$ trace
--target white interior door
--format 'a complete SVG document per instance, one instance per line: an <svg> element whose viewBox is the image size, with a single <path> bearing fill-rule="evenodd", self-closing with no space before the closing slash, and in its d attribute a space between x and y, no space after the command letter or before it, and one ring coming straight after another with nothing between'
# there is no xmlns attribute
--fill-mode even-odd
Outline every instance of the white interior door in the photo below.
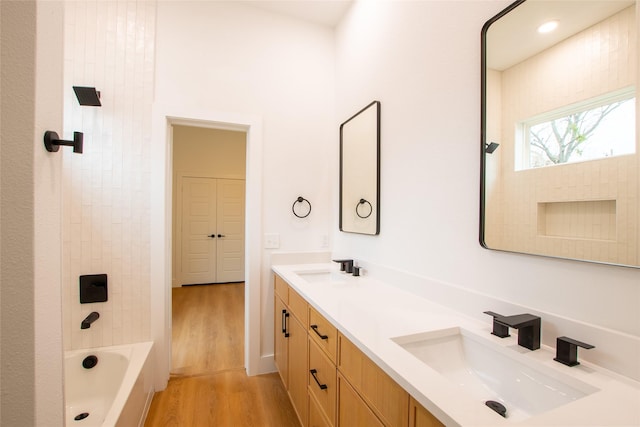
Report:
<svg viewBox="0 0 640 427"><path fill-rule="evenodd" d="M244 244L245 238L244 233L245 225L244 216L245 184L244 180L218 179L217 198L217 222L218 226L217 247L217 281L222 283L244 281Z"/></svg>
<svg viewBox="0 0 640 427"><path fill-rule="evenodd" d="M181 263L181 284L193 284L220 283L244 281L244 232L245 180L203 178L199 177L182 177L182 202Z"/></svg>
<svg viewBox="0 0 640 427"><path fill-rule="evenodd" d="M182 235L181 250L182 284L191 284L212 283L216 282L216 257L217 247L216 243L217 215L216 203L217 199L217 184L215 179L184 177L182 181Z"/></svg>

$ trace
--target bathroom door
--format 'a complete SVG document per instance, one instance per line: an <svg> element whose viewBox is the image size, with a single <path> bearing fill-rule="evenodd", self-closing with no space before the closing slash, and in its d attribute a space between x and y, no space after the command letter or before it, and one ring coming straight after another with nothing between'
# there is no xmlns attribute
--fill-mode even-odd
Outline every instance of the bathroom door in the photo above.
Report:
<svg viewBox="0 0 640 427"><path fill-rule="evenodd" d="M181 252L180 256L181 284L225 283L244 280L244 180L236 180L195 177L182 177L180 186L181 196Z"/></svg>

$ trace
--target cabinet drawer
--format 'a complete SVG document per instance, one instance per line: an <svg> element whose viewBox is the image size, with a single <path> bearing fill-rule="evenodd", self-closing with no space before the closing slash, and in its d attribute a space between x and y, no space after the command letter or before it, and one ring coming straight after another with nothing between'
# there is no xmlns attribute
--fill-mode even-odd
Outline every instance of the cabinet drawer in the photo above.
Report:
<svg viewBox="0 0 640 427"><path fill-rule="evenodd" d="M327 354L333 363L336 363L337 341L337 329L319 313L313 308L313 307L309 307L309 335Z"/></svg>
<svg viewBox="0 0 640 427"><path fill-rule="evenodd" d="M335 366L313 340L309 338L309 367L308 382L309 394L315 398L322 412L331 423L335 423L336 397L336 370Z"/></svg>
<svg viewBox="0 0 640 427"><path fill-rule="evenodd" d="M289 308L292 314L298 318L306 329L308 324L307 304L306 300L290 287L289 288Z"/></svg>
<svg viewBox="0 0 640 427"><path fill-rule="evenodd" d="M284 303L288 305L289 301L288 300L288 284L279 276L276 273L274 276L274 289L275 293Z"/></svg>
<svg viewBox="0 0 640 427"><path fill-rule="evenodd" d="M409 394L344 336L339 333L338 366L339 371L362 397L385 425L395 427L408 425Z"/></svg>
<svg viewBox="0 0 640 427"><path fill-rule="evenodd" d="M339 373L338 374L338 420L338 427L362 426L371 427L383 427L383 425L377 417L349 384L345 378Z"/></svg>
<svg viewBox="0 0 640 427"><path fill-rule="evenodd" d="M326 418L319 405L311 393L309 396L309 427L331 427L334 425L329 422Z"/></svg>

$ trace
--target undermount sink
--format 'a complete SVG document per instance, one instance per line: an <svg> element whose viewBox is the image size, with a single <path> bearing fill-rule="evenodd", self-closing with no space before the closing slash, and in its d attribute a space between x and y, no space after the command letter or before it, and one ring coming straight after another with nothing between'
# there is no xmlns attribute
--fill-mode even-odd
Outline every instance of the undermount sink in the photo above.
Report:
<svg viewBox="0 0 640 427"><path fill-rule="evenodd" d="M598 389L569 376L564 375L529 358L511 348L502 346L464 329L455 327L436 331L391 338L394 342L457 386L472 398L489 407L494 406L493 410L497 412L495 402L507 409L505 418L511 421L520 421L566 404L598 391Z"/></svg>
<svg viewBox="0 0 640 427"><path fill-rule="evenodd" d="M342 284L346 283L345 274L332 271L328 271L312 271L296 272L296 274L306 281L310 283L321 283Z"/></svg>

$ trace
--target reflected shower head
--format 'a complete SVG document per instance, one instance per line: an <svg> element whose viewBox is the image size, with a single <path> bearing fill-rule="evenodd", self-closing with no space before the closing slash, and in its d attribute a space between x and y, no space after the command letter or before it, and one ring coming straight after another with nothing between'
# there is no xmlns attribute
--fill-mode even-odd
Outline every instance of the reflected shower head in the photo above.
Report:
<svg viewBox="0 0 640 427"><path fill-rule="evenodd" d="M499 147L499 144L494 142L492 142L488 144L485 144L485 149L486 153L491 154Z"/></svg>

